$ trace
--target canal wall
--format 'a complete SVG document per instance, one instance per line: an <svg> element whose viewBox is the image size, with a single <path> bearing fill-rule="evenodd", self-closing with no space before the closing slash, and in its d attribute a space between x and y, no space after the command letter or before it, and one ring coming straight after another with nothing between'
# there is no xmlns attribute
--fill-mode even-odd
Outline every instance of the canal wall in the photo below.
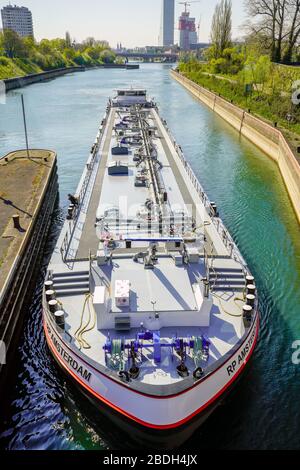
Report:
<svg viewBox="0 0 300 470"><path fill-rule="evenodd" d="M13 233L16 229L8 227L9 233L2 235L17 241L9 251L4 252L4 259L7 269L1 282L0 297L0 339L6 347L6 364L0 364L0 395L12 370L11 365L14 361L15 352L21 332L26 308L31 300L31 295L36 277L40 267L40 262L50 226L52 216L58 196L57 156L54 152L42 150L29 151L35 154L41 154L40 158L47 167L47 171L39 181L39 192L36 200L31 204L29 220L25 230L21 230L24 234ZM0 160L1 166L5 160L8 166L13 159L23 159L18 156L26 151L19 151L7 155ZM14 213L22 215L22 211L12 200ZM12 176L12 185L17 188L20 182L16 181L16 177ZM30 197L32 189L28 184L26 191ZM22 228L26 220L23 215L21 222ZM38 164L38 158L34 157L34 165ZM0 222L4 215L4 211L2 212Z"/></svg>
<svg viewBox="0 0 300 470"><path fill-rule="evenodd" d="M56 69L49 71L33 74L27 75L23 77L17 77L9 79L4 80L6 92L36 83L37 83L49 80L71 73L77 72L81 72L85 71L85 67L81 66L71 67Z"/></svg>
<svg viewBox="0 0 300 470"><path fill-rule="evenodd" d="M224 119L242 135L252 142L277 163L299 222L300 224L300 165L282 133L273 127L233 104L195 83L174 70L171 70L171 76L181 84L193 95Z"/></svg>

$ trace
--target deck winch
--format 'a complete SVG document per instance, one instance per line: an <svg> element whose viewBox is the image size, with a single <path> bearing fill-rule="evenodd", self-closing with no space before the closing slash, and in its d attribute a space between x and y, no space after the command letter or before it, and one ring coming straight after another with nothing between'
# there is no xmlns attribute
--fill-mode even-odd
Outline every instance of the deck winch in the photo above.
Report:
<svg viewBox="0 0 300 470"><path fill-rule="evenodd" d="M199 364L208 361L209 356L210 342L205 335L186 339L182 338L174 337L171 343L165 343L161 341L160 332L154 332L147 330L138 333L134 341L126 342L120 339L112 339L108 338L104 347L105 355L105 362L114 369L122 370L125 362L125 354L127 354L127 358L131 365L129 369L129 374L131 378L137 378L140 370L137 364L137 358L143 356L143 349L153 350L153 358L155 363L160 363L162 356L162 349L168 348L173 362L175 356L180 358L180 363L176 368L179 375L183 377L188 376L189 373L185 363L187 356L191 354L195 364L196 368L194 372L194 378L199 378L204 374Z"/></svg>

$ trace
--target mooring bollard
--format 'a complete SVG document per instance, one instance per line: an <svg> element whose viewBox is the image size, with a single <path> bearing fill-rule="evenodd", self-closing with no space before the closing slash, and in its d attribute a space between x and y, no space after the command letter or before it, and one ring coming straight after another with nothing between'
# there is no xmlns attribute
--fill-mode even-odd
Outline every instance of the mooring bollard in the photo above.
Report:
<svg viewBox="0 0 300 470"><path fill-rule="evenodd" d="M247 293L246 298L247 305L251 306L253 309L255 305L255 295L251 294L248 294Z"/></svg>
<svg viewBox="0 0 300 470"><path fill-rule="evenodd" d="M250 294L255 295L256 293L256 286L254 284L250 284L250 286L248 283L247 288L247 294Z"/></svg>
<svg viewBox="0 0 300 470"><path fill-rule="evenodd" d="M21 229L20 220L20 216L17 214L12 216L14 227L15 229L19 230Z"/></svg>
<svg viewBox="0 0 300 470"><path fill-rule="evenodd" d="M57 326L64 330L65 326L65 312L62 310L57 310L54 314L56 325L57 323Z"/></svg>
<svg viewBox="0 0 300 470"><path fill-rule="evenodd" d="M53 299L48 302L50 312L53 314L55 314L55 313L58 309L58 305L59 305L57 301L58 300Z"/></svg>
<svg viewBox="0 0 300 470"><path fill-rule="evenodd" d="M55 294L54 290L49 289L49 291L48 289L45 293L46 299L48 303L52 300L55 300Z"/></svg>

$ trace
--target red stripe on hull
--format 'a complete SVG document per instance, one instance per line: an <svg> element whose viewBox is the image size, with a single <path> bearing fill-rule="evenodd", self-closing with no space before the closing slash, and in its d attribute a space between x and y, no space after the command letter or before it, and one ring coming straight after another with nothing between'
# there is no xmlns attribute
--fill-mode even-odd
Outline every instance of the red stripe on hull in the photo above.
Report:
<svg viewBox="0 0 300 470"><path fill-rule="evenodd" d="M248 357L237 372L223 388L201 407L185 418L175 423L163 425L156 425L151 423L145 422L121 409L96 392L79 378L75 373L68 369L68 368L52 345L45 323L44 324L44 329L48 345L56 359L63 368L84 388L92 395L105 404L114 410L126 417L145 427L153 429L162 430L172 429L180 427L202 412L217 400L233 383L243 371L249 361L250 360L256 345L259 331L259 315L257 321L255 338ZM173 399L169 397L160 397L163 398ZM151 397L154 398L161 398L159 397ZM132 392L136 392L133 389Z"/></svg>
<svg viewBox="0 0 300 470"><path fill-rule="evenodd" d="M131 391L137 394L155 399L159 399L159 400L172 398L184 394L188 392L208 379L220 369L223 367L223 363L210 374L206 376L199 382L179 392L174 394L161 396L157 396L145 393L135 389L131 389ZM84 359L76 354L73 350L71 350L65 342L60 338L58 339L63 343L64 347L81 360L85 364L90 368L94 370L98 374L103 376L107 379L115 383L119 386L123 387L127 389L128 387L120 382L109 376L100 371L90 364ZM226 361L227 362L236 354L236 350ZM249 333L243 344L246 343L251 334ZM257 324L257 328L256 336L258 336L258 329L259 325ZM257 314L257 323L259 322L259 314Z"/></svg>

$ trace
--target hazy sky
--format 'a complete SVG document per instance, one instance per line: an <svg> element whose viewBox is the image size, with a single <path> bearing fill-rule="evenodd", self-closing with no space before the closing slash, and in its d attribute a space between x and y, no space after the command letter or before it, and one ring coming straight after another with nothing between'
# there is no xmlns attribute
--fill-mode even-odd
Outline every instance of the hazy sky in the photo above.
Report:
<svg viewBox="0 0 300 470"><path fill-rule="evenodd" d="M27 6L33 14L35 37L39 40L45 37L50 38L63 37L68 29L74 39L79 41L89 36L93 36L97 39L107 39L113 47L119 42L128 47L158 44L162 0L25 0L12 0L11 3L20 6ZM198 23L201 15L201 26L200 41L208 42L212 16L217 0L202 0L191 5L191 14L196 17ZM244 21L243 0L232 0L233 6L233 34L235 38L241 35L239 27ZM176 29L177 27L177 18L184 7L176 0ZM7 5L8 1L0 0L0 7ZM174 31L177 39L178 31Z"/></svg>

